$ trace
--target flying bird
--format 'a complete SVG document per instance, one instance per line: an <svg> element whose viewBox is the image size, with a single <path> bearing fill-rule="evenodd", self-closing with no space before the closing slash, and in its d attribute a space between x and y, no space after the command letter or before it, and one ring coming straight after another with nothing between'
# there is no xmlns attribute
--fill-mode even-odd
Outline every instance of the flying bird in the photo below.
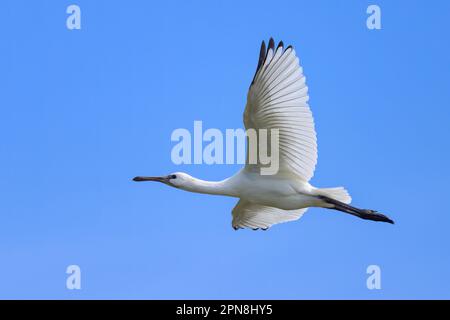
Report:
<svg viewBox="0 0 450 320"><path fill-rule="evenodd" d="M313 175L317 161L317 141L313 117L308 102L309 98L303 70L292 46L285 47L281 41L276 47L274 41L271 37L266 50L265 41L262 42L256 71L249 89L243 118L246 129L278 129L279 137L279 169L275 175L262 175L260 170L263 165L258 162L254 164L247 162L245 166L233 176L221 181L204 181L182 172L173 173L166 176L154 177L136 176L133 181L157 181L176 188L198 193L235 197L239 199L232 212L232 225L234 229L247 228L265 230L275 224L299 219L309 207L319 207L341 211L362 219L394 223L390 218L374 210L362 209L350 205L351 197L344 187L326 188L317 188L308 183ZM247 160L249 151L247 145Z"/></svg>

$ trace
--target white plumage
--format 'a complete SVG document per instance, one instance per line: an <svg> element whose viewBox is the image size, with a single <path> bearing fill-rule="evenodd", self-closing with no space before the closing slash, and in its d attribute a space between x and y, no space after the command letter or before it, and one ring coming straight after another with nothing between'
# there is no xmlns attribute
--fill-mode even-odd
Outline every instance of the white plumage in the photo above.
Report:
<svg viewBox="0 0 450 320"><path fill-rule="evenodd" d="M247 96L247 102L244 113L244 124L247 129L266 130L277 129L279 133L279 169L275 175L261 175L261 170L264 166L259 163L252 164L247 162L246 166L233 176L222 181L213 182L197 179L185 173L179 172L162 177L135 177L134 181L157 181L191 192L222 195L240 198L232 213L232 226L236 229L243 228L266 229L275 224L299 219L309 207L321 207L342 211L363 219L394 223L389 218L373 210L361 209L349 205L351 197L343 187L329 188L316 188L308 183L313 176L317 160L317 141L313 117L308 104L309 97L305 77L294 49L290 46L285 49L282 41L275 49L274 40L270 39L268 49L262 42L258 66Z"/></svg>
<svg viewBox="0 0 450 320"><path fill-rule="evenodd" d="M304 181L309 181L313 175L317 159L317 152L316 135L313 118L308 104L309 96L304 76L294 49L289 46L285 51L281 42L275 51L270 45L264 62L258 69L248 93L246 106L244 114L244 123L246 128L263 129L279 129L280 135L280 174L285 173L289 175L295 174ZM266 48L262 47L262 52Z"/></svg>

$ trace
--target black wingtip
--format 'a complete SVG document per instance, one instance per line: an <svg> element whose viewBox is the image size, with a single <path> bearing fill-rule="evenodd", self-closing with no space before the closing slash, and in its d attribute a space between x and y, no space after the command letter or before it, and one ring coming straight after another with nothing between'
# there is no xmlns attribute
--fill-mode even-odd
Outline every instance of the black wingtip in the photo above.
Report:
<svg viewBox="0 0 450 320"><path fill-rule="evenodd" d="M284 46L283 41L280 41L277 47L277 51L279 48L283 48Z"/></svg>
<svg viewBox="0 0 450 320"><path fill-rule="evenodd" d="M254 76L251 83L252 86L254 82L257 74L260 69L265 63L266 60L269 52L272 48L273 54L280 48L284 48L284 44L283 41L280 41L277 46L276 50L275 49L275 42L273 38L274 37L270 37L267 48L265 43L263 39L261 45L259 58L257 67ZM290 45L285 49L284 50L284 52L290 48L292 49L294 48ZM271 57L273 58L274 55Z"/></svg>
<svg viewBox="0 0 450 320"><path fill-rule="evenodd" d="M271 48L273 50L275 46L275 43L273 38L271 37L269 41L268 52Z"/></svg>
<svg viewBox="0 0 450 320"><path fill-rule="evenodd" d="M262 64L265 58L266 52L266 47L264 39L261 44L260 53L258 62L257 71Z"/></svg>
<svg viewBox="0 0 450 320"><path fill-rule="evenodd" d="M256 75L261 67L265 60L266 54L266 47L264 39L261 44L259 58L256 70L251 84L253 84L255 79Z"/></svg>

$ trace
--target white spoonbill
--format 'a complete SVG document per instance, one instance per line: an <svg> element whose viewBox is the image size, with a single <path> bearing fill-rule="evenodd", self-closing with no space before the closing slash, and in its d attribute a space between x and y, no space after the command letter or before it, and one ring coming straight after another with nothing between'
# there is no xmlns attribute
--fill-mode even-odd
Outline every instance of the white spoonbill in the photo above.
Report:
<svg viewBox="0 0 450 320"><path fill-rule="evenodd" d="M343 187L327 188L316 188L309 183L315 169L317 158L316 134L312 115L308 103L308 90L299 60L292 46L285 47L281 41L276 48L271 37L267 50L263 40L256 72L248 92L246 107L244 113L244 122L246 129L279 129L279 171L273 175L261 175L261 164L248 164L233 176L221 181L206 181L195 178L185 173L179 172L159 177L135 177L133 181L158 181L170 186L192 192L217 195L222 195L240 198L232 213L232 225L234 229L245 228L266 229L275 224L299 219L309 207L320 207L337 210L356 216L363 219L393 223L388 217L374 210L360 209L349 205L351 197Z"/></svg>

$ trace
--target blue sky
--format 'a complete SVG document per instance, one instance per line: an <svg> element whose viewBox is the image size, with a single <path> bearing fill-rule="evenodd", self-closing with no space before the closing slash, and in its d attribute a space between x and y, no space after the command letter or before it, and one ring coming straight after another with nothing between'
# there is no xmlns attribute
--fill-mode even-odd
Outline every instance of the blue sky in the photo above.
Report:
<svg viewBox="0 0 450 320"><path fill-rule="evenodd" d="M212 1L6 1L0 3L0 142L0 298L130 298L145 299L188 298L345 299L450 298L450 210L448 204L450 116L450 45L448 41L450 3L421 1L277 1ZM174 165L170 159L172 131L177 128L192 128L194 120L202 120L205 128L240 128L247 90L257 63L260 41L271 36L295 47L306 75L318 134L319 158L312 184L319 187L344 186L350 191L355 205L380 210L395 219L396 225L374 223L325 209L310 209L300 221L275 226L266 233L231 229L231 212L236 199L187 193L157 184L135 184L130 179L136 175L159 175L181 170L203 179L223 179L238 170L240 165ZM82 290L66 290L66 266L73 264L81 266ZM75 2L82 10L81 30L66 29L66 7ZM379 4L382 14L382 30L366 29L367 5ZM380 265L382 290L366 289L366 267L372 264Z"/></svg>

